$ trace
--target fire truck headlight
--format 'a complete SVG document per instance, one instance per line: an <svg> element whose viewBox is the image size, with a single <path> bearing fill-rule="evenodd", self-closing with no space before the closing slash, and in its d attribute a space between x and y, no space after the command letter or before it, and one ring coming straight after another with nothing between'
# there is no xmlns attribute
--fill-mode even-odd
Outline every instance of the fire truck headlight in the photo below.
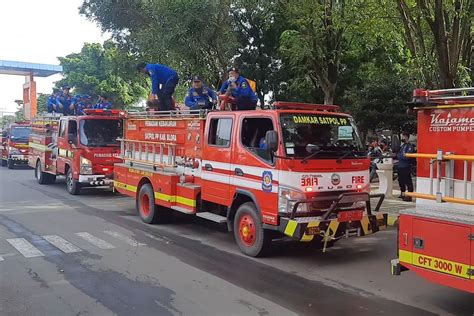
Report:
<svg viewBox="0 0 474 316"><path fill-rule="evenodd" d="M92 164L90 160L83 157L80 157L80 174L92 174Z"/></svg>
<svg viewBox="0 0 474 316"><path fill-rule="evenodd" d="M280 186L279 189L279 202L278 204L280 213L288 213L292 211L295 205L299 201L306 200L307 198L303 192L296 190ZM302 203L298 205L296 212L308 212L308 203Z"/></svg>
<svg viewBox="0 0 474 316"><path fill-rule="evenodd" d="M9 147L9 153L13 155L17 155L20 154L20 153L19 149L18 149L14 147Z"/></svg>

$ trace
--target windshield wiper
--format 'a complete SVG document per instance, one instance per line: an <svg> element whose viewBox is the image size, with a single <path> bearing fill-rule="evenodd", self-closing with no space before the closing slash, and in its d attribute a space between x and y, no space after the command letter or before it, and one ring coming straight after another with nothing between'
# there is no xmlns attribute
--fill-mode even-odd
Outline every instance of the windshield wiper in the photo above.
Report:
<svg viewBox="0 0 474 316"><path fill-rule="evenodd" d="M321 149L319 150L318 150L305 157L301 160L301 164L302 163L308 162L306 161L312 158L318 154L322 152L330 152L330 151L322 149Z"/></svg>
<svg viewBox="0 0 474 316"><path fill-rule="evenodd" d="M336 160L337 163L340 163L342 159L346 157L350 154L354 154L354 155L358 152L355 150L347 150L343 155L339 156Z"/></svg>

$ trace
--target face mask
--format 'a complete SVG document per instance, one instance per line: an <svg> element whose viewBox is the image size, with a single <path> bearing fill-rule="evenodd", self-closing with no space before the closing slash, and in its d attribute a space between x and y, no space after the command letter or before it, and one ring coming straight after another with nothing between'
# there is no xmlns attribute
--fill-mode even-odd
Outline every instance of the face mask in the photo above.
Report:
<svg viewBox="0 0 474 316"><path fill-rule="evenodd" d="M233 76L229 76L229 82L233 83L234 82L238 79L237 78Z"/></svg>

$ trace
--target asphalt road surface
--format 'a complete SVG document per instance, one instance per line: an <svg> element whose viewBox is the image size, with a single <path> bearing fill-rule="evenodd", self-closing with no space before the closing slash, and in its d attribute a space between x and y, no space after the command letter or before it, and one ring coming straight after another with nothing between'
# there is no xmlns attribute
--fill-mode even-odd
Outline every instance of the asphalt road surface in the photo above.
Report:
<svg viewBox="0 0 474 316"><path fill-rule="evenodd" d="M42 186L36 183L31 169L10 170L0 168L0 315L294 315L416 315L433 314L474 315L474 301L472 295L429 283L408 271L399 277L390 276L389 262L396 254L396 231L392 229L367 237L342 240L326 253L298 243L288 242L275 243L272 257L257 259L245 257L238 250L231 235L219 226L182 215L165 225L146 225L135 214L133 200L110 192L89 191L79 196L71 196L66 192L64 180L59 179L55 185Z"/></svg>

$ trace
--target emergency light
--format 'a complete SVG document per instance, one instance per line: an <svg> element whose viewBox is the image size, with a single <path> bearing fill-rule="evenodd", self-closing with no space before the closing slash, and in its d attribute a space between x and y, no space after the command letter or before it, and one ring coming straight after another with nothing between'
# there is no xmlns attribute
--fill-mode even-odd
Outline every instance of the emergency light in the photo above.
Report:
<svg viewBox="0 0 474 316"><path fill-rule="evenodd" d="M96 109L86 109L84 110L83 110L86 115L105 115L103 116L110 115L118 115L123 116L125 115L125 111L119 110L114 110Z"/></svg>

